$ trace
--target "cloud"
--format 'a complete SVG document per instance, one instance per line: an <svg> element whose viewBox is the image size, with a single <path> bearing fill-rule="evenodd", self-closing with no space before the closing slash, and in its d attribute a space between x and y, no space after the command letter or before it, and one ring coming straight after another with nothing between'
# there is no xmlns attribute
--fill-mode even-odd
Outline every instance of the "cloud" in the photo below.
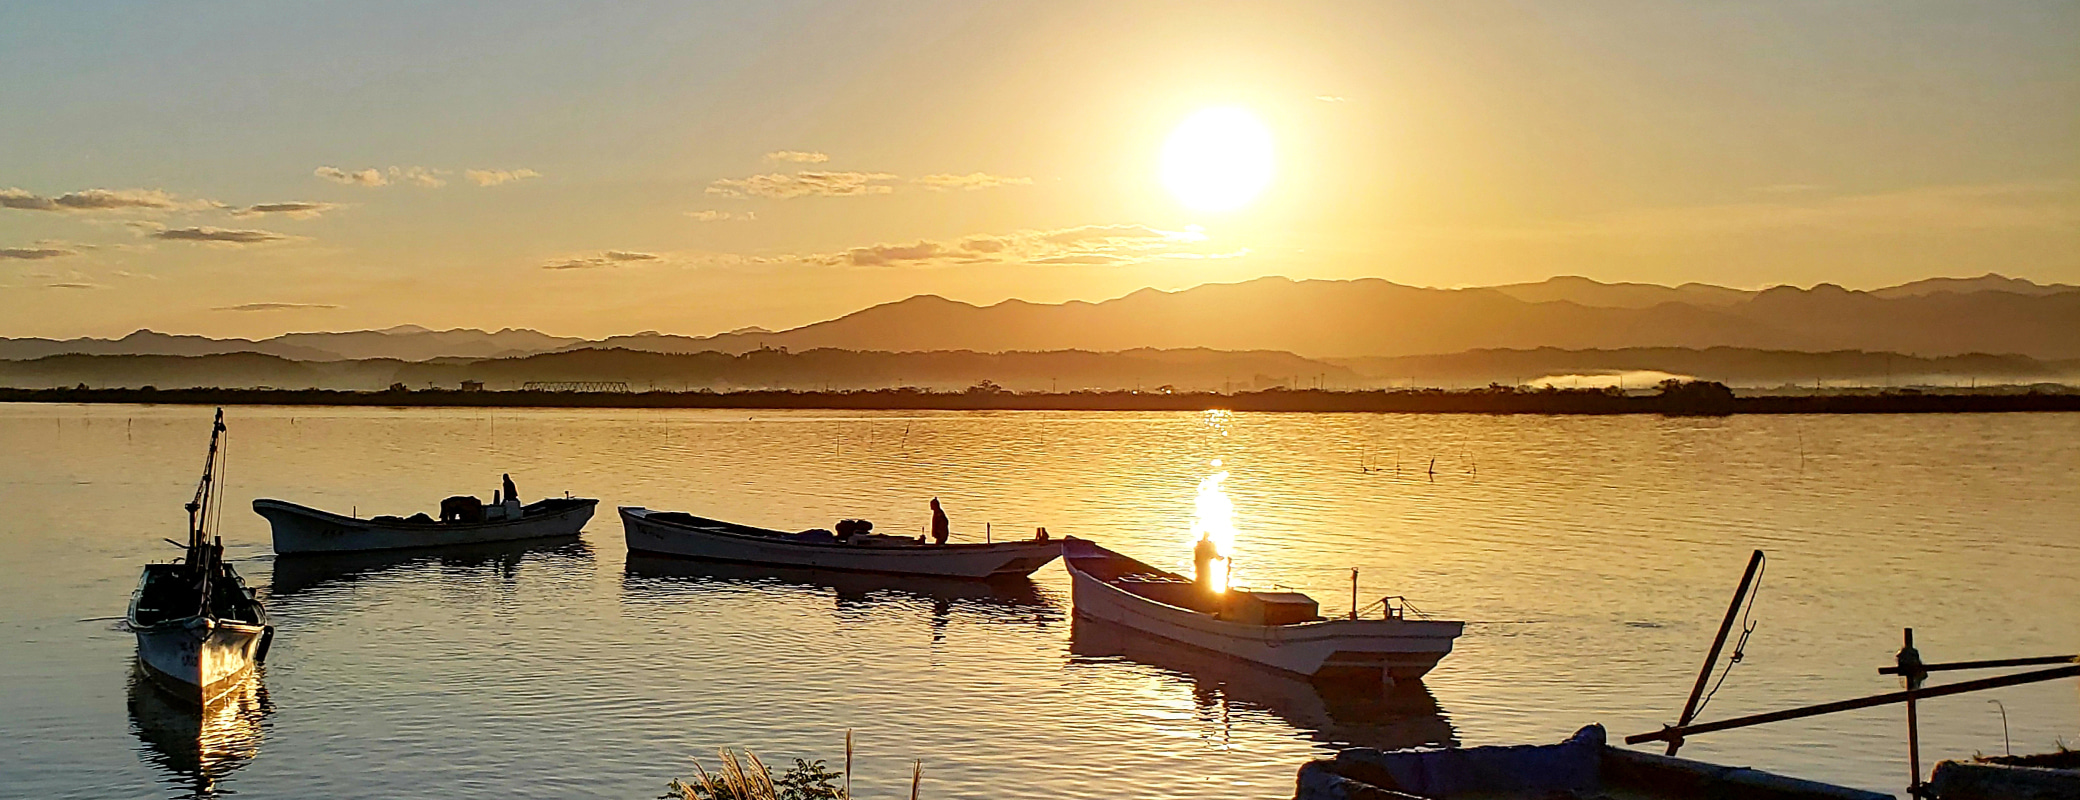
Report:
<svg viewBox="0 0 2080 800"><path fill-rule="evenodd" d="M757 219L754 212L728 212L716 210L700 210L685 213L687 216L697 221L704 222L733 221L749 221Z"/></svg>
<svg viewBox="0 0 2080 800"><path fill-rule="evenodd" d="M823 152L782 150L766 153L765 157L768 161L779 162L804 163L820 163L827 162L830 157Z"/></svg>
<svg viewBox="0 0 2080 800"><path fill-rule="evenodd" d="M0 189L0 207L24 210L63 212L123 210L128 209L161 210L212 206L207 201L182 201L170 194L160 190L140 189L124 189L120 190L92 189L68 193L52 197L39 196L18 188Z"/></svg>
<svg viewBox="0 0 2080 800"><path fill-rule="evenodd" d="M79 252L73 249L53 248L0 248L0 259L25 260L40 260L75 255Z"/></svg>
<svg viewBox="0 0 2080 800"><path fill-rule="evenodd" d="M374 187L385 186L389 181L381 170L374 168L359 170L346 170L329 166L321 166L312 171L315 176L342 184Z"/></svg>
<svg viewBox="0 0 2080 800"><path fill-rule="evenodd" d="M487 187L541 177L541 174L531 169L507 170L473 170L465 170L464 177L481 187Z"/></svg>
<svg viewBox="0 0 2080 800"><path fill-rule="evenodd" d="M1113 265L1127 263L1131 263L1136 260L1126 256L1106 254L1075 254L1033 259L1029 263L1042 264L1067 265Z"/></svg>
<svg viewBox="0 0 2080 800"><path fill-rule="evenodd" d="M385 169L371 168L350 170L329 166L321 166L312 171L315 176L342 184L374 188L389 185L393 183L414 185L426 188L439 188L447 182L439 176L449 174L448 170L432 169L416 166L402 167L392 166Z"/></svg>
<svg viewBox="0 0 2080 800"><path fill-rule="evenodd" d="M730 197L760 197L774 199L788 199L809 196L852 196L888 194L895 190L886 183L899 179L896 175L884 173L801 171L790 175L777 173L756 175L741 179L722 179L714 181L706 190L709 194Z"/></svg>
<svg viewBox="0 0 2080 800"><path fill-rule="evenodd" d="M1330 95L1318 95L1313 98L1318 101L1330 103L1338 103L1347 102L1348 98L1342 96Z"/></svg>
<svg viewBox="0 0 2080 800"><path fill-rule="evenodd" d="M557 270L591 269L617 266L637 262L661 261L663 256L643 252L616 250L608 250L598 256L569 258L544 264L542 269Z"/></svg>
<svg viewBox="0 0 2080 800"><path fill-rule="evenodd" d="M289 239L286 235L260 230L241 230L206 227L191 227L158 230L150 234L151 238L170 241L186 241L243 245L265 243Z"/></svg>
<svg viewBox="0 0 2080 800"><path fill-rule="evenodd" d="M790 260L805 263L858 267L925 266L968 263L1023 263L1041 265L1124 265L1170 258L1230 258L1248 254L1246 250L1219 252L1202 249L1208 237L1195 227L1180 231L1168 231L1144 225L1122 224L1114 225L1092 225L1050 230L1028 230L1005 234L973 235L951 242L920 240L913 243L886 243L850 248L842 252L794 257Z"/></svg>
<svg viewBox="0 0 2080 800"><path fill-rule="evenodd" d="M58 282L54 283L45 284L45 288L66 289L96 289L101 287L97 284L84 282Z"/></svg>
<svg viewBox="0 0 2080 800"><path fill-rule="evenodd" d="M968 191L1014 185L1032 185L1032 178L1000 176L977 172L965 175L945 174L928 175L913 179L911 182L934 191L964 190Z"/></svg>
<svg viewBox="0 0 2080 800"><path fill-rule="evenodd" d="M945 246L934 242L920 241L914 244L902 245L879 244L866 247L851 248L843 257L845 262L855 266L880 266L903 262L927 261L946 257L951 253Z"/></svg>
<svg viewBox="0 0 2080 800"><path fill-rule="evenodd" d="M339 206L334 204L318 202L294 201L257 204L230 211L232 217L244 217L271 214L279 214L296 219L305 219L314 218Z"/></svg>
<svg viewBox="0 0 2080 800"><path fill-rule="evenodd" d="M252 312L338 309L339 305L320 303L269 302L255 302L226 306L216 307L210 310L228 312Z"/></svg>

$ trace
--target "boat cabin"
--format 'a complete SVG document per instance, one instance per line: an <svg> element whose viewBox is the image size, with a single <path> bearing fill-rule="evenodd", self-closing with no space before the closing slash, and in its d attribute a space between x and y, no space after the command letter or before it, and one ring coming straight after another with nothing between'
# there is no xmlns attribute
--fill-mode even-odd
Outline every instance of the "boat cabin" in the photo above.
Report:
<svg viewBox="0 0 2080 800"><path fill-rule="evenodd" d="M186 563L147 564L137 595L132 625L148 627L195 617L202 613L199 575L196 566ZM255 625L262 624L259 603L236 575L225 568L212 577L210 609L218 618Z"/></svg>

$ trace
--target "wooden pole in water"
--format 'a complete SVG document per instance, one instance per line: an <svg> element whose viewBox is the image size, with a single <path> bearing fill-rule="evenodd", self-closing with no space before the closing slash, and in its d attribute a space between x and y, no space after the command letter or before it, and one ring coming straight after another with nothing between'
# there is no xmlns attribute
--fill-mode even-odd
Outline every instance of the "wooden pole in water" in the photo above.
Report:
<svg viewBox="0 0 2080 800"><path fill-rule="evenodd" d="M1349 615L1349 619L1354 620L1358 618L1359 606L1359 571L1356 567L1351 570L1351 610Z"/></svg>
<svg viewBox="0 0 2080 800"><path fill-rule="evenodd" d="M1904 644L1896 657L1897 669L1909 694L1906 698L1907 727L1911 777L1908 789L1909 795L1921 797L1921 772L1919 764L1918 715L1917 697L1914 693L1922 688L1927 674L1921 667L1921 660L1914 645L1913 630L1907 627L1903 632Z"/></svg>
<svg viewBox="0 0 2080 800"><path fill-rule="evenodd" d="M1753 552L1745 571L1701 668L1700 672L1681 713L1676 728L1688 726L1697 712L1697 706L1711 676L1720 653L1764 557L1764 552L1758 549ZM1666 755L1674 757L1683 743L1681 736L1669 738Z"/></svg>

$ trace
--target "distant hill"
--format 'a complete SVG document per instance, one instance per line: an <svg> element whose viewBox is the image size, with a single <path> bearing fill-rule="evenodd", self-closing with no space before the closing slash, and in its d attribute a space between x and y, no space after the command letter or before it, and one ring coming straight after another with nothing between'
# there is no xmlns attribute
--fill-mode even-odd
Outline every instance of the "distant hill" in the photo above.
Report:
<svg viewBox="0 0 2080 800"><path fill-rule="evenodd" d="M2062 284L2040 285L2030 281L1990 273L1976 278L1933 278L1873 291L1872 295L1888 299L1921 296L1945 292L1963 294L1982 292L2002 292L2038 296L2080 291L2080 287Z"/></svg>
<svg viewBox="0 0 2080 800"><path fill-rule="evenodd" d="M87 338L60 340L34 338L0 339L0 359L30 359L62 354L111 355L170 355L191 356L236 353L256 353L303 361L320 361L381 358L423 360L445 357L491 357L541 352L584 341L576 338L556 337L525 329L506 329L495 332L467 329L433 331L416 326L401 326L385 330L330 333L293 333L260 340L211 338L189 335L171 335L143 329L114 340Z"/></svg>
<svg viewBox="0 0 2080 800"><path fill-rule="evenodd" d="M1175 292L1147 289L1101 303L1036 304L1015 300L981 307L929 295L877 306L829 321L776 333L719 335L698 341L700 346L733 353L765 346L799 349L828 347L896 351L962 349L982 352L1202 347L1219 350L1276 350L1318 359L1453 353L1476 349L1612 349L1662 347L1815 351L1860 350L1938 356L1984 352L2055 359L2080 357L2080 290L2025 294L2008 291L1932 292L1891 298L1826 284L1807 289L1776 287L1730 303L1706 288L1711 303L1666 302L1640 308L1631 289L1615 292L1599 306L1568 300L1526 301L1499 289L1436 290L1398 285L1382 280L1324 281L1267 278L1236 284L1212 284Z"/></svg>
<svg viewBox="0 0 2080 800"><path fill-rule="evenodd" d="M1170 291L1146 289L1103 302L1033 303L1015 299L983 307L925 294L821 322L778 332L752 327L702 338L651 331L593 341L523 329L434 331L415 326L339 333L295 333L258 340L172 335L142 330L116 340L0 339L0 359L25 360L60 354L193 356L248 352L302 361L483 359L600 349L677 353L834 349L886 353L952 351L981 353L1174 351L1281 352L1311 359L1388 358L1485 350L1613 350L1667 348L1819 352L1858 351L1940 357L1992 352L2055 360L2080 357L2080 286L2046 285L1991 274L1975 278L1937 278L1871 291L1853 291L1829 284L1750 291L1700 284L1673 287L1561 277L1536 283L1461 289L1419 288L1376 279L1336 281L1272 278Z"/></svg>
<svg viewBox="0 0 2080 800"><path fill-rule="evenodd" d="M1560 276L1542 282L1496 286L1494 290L1525 302L1570 302L1589 307L1644 308L1671 302L1708 306L1730 306L1753 298L1758 292L1697 283L1687 283L1673 288L1652 284L1628 283L1602 283L1578 276Z"/></svg>

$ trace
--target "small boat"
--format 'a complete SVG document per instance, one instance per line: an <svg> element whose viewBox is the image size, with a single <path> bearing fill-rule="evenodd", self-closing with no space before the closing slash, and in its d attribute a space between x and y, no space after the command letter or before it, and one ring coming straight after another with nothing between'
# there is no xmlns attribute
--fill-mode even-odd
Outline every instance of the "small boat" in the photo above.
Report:
<svg viewBox="0 0 2080 800"><path fill-rule="evenodd" d="M1451 651L1454 639L1463 631L1463 622L1407 619L1389 603L1385 618L1324 619L1314 600L1300 593L1251 591L1235 588L1216 593L1176 574L1162 571L1083 539L1068 537L1063 540L1064 562L1072 578L1072 603L1078 616L1121 625L1162 638L1318 680L1398 681L1421 678Z"/></svg>
<svg viewBox="0 0 2080 800"><path fill-rule="evenodd" d="M1345 800L1349 798L1396 798L1420 800L1482 800L1595 797L1656 798L1750 798L1774 800L1890 800L1891 795L1790 777L1745 767L1736 767L1623 749L1605 744L1605 729L1591 724L1560 744L1408 749L1389 751L1366 748L1345 749L1331 758L1308 762L1299 769L1294 800Z"/></svg>
<svg viewBox="0 0 2080 800"><path fill-rule="evenodd" d="M231 566L224 562L222 540L213 534L213 518L221 503L221 486L215 480L225 428L221 409L217 410L207 462L194 498L185 507L189 514L189 534L184 557L173 562L147 564L130 602L126 622L137 638L137 661L148 676L181 700L204 706L242 683L265 656L273 631L262 603Z"/></svg>
<svg viewBox="0 0 2080 800"><path fill-rule="evenodd" d="M1393 685L1311 681L1288 672L1230 657L1207 658L1206 651L1148 635L1140 630L1078 616L1071 621L1069 673L1134 665L1155 669L1159 682L1187 687L1201 719L1230 719L1229 708L1255 708L1267 711L1319 743L1338 748L1358 746L1386 749L1457 746L1457 734L1429 688L1419 681Z"/></svg>
<svg viewBox="0 0 2080 800"><path fill-rule="evenodd" d="M443 513L446 521L419 514L409 518L386 516L360 518L341 515L280 500L256 499L252 508L271 523L276 554L388 550L577 536L590 519L598 502L595 498L548 498L524 505L512 502L482 507L485 514L464 516Z"/></svg>
<svg viewBox="0 0 2080 800"><path fill-rule="evenodd" d="M675 512L659 512L640 507L619 508L630 552L686 557L729 562L822 569L979 579L1027 576L1061 554L1059 541L1038 538L1018 541L929 545L913 538L854 532L842 537L821 529L796 533L754 527Z"/></svg>

